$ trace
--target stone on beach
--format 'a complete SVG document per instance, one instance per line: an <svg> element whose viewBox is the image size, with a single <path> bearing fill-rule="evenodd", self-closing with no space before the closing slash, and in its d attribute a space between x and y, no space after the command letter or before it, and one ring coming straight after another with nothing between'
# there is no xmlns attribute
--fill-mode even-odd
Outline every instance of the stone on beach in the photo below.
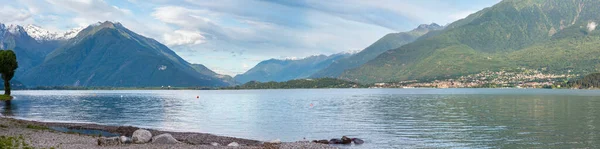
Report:
<svg viewBox="0 0 600 149"><path fill-rule="evenodd" d="M281 143L281 140L280 139L276 139L268 142L270 143L277 144Z"/></svg>
<svg viewBox="0 0 600 149"><path fill-rule="evenodd" d="M325 144L329 144L329 141L327 140L313 140L312 142L316 143Z"/></svg>
<svg viewBox="0 0 600 149"><path fill-rule="evenodd" d="M352 143L352 139L345 136L344 135L341 139L341 143L344 144L351 144Z"/></svg>
<svg viewBox="0 0 600 149"><path fill-rule="evenodd" d="M98 139L97 142L99 146L109 146L118 145L120 144L120 140L119 137L112 137L108 138L104 137L102 137Z"/></svg>
<svg viewBox="0 0 600 149"><path fill-rule="evenodd" d="M150 131L142 129L139 129L135 131L132 136L132 139L134 143L147 143L152 139L152 135Z"/></svg>
<svg viewBox="0 0 600 149"><path fill-rule="evenodd" d="M342 144L342 140L338 139L334 139L336 138L332 139L329 141L329 144Z"/></svg>
<svg viewBox="0 0 600 149"><path fill-rule="evenodd" d="M361 139L357 138L353 138L352 140L354 143L355 144L362 144L365 142Z"/></svg>
<svg viewBox="0 0 600 149"><path fill-rule="evenodd" d="M220 146L220 144L215 142L212 142L211 145L214 146Z"/></svg>
<svg viewBox="0 0 600 149"><path fill-rule="evenodd" d="M171 134L166 133L164 134L158 135L152 138L152 143L155 144L176 144L180 142L176 140Z"/></svg>
<svg viewBox="0 0 600 149"><path fill-rule="evenodd" d="M125 144L127 144L132 143L132 139L128 137L124 136L122 136L118 139L120 139L120 143Z"/></svg>
<svg viewBox="0 0 600 149"><path fill-rule="evenodd" d="M236 142L232 142L230 143L226 146L235 147L239 147L240 145Z"/></svg>

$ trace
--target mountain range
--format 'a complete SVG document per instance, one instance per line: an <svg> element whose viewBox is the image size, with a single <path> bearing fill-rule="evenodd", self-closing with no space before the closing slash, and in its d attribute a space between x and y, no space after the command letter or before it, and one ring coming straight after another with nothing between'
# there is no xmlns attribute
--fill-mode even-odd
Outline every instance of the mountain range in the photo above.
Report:
<svg viewBox="0 0 600 149"><path fill-rule="evenodd" d="M457 77L489 70L492 71L504 69L524 68L531 69L544 69L546 73L565 74L569 73L586 74L600 71L600 48L596 48L600 41L600 32L595 28L600 20L598 13L600 8L600 1L592 0L549 0L545 1L535 0L505 0L495 5L472 14L465 18L449 24L444 30L429 33L413 42L385 52L360 67L345 71L339 78L366 83L389 82L406 80Z"/></svg>
<svg viewBox="0 0 600 149"><path fill-rule="evenodd" d="M271 81L280 82L291 80L308 78L315 73L329 66L333 63L340 59L346 58L352 54L346 53L340 53L327 56L325 55L320 55L312 56L300 59L272 59L263 61L259 63L255 66L243 74L237 75L233 78L238 82L243 84L250 81L269 82Z"/></svg>
<svg viewBox="0 0 600 149"><path fill-rule="evenodd" d="M83 29L76 29L63 33L53 33L33 25L24 27L16 25L0 25L1 45L0 49L13 49L18 56L19 67L15 78L28 86L106 86L129 87L158 86L228 86L234 84L231 77L217 74L205 67L201 68L184 60L167 47L153 39L144 37L131 31L120 24L107 21L91 25Z"/></svg>
<svg viewBox="0 0 600 149"><path fill-rule="evenodd" d="M410 80L425 80L445 78L455 78L487 71L496 71L521 68L539 70L553 74L588 74L600 71L600 47L600 32L596 29L600 21L600 1L592 0L504 0L491 7L486 8L445 26L441 26L435 23L422 25L408 32L394 33L386 35L360 52L353 54L318 55L299 59L270 59L261 62L243 74L234 77L218 74L201 64L190 64L167 47L153 39L144 37L129 30L119 23L103 22L83 28L78 28L62 33L55 33L33 25L23 26L0 24L0 49L13 49L17 55L19 63L15 78L27 86L121 86L125 87L148 86L226 86L253 81L265 82L274 81L279 82L297 79L312 78L335 78L364 83L391 82Z"/></svg>

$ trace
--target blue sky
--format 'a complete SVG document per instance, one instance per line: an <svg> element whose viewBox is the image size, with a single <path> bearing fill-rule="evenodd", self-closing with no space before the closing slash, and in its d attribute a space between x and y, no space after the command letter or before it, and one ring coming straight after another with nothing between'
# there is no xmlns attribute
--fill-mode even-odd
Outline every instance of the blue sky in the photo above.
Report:
<svg viewBox="0 0 600 149"><path fill-rule="evenodd" d="M421 24L437 23L441 25L445 25L479 10L496 4L500 0L275 0L271 1L235 0L221 0L217 1L207 0L1 0L0 23L25 25L34 24L53 31L63 31L105 20L120 22L126 27L142 35L153 38L168 46L189 62L203 64L219 73L234 75L244 72L263 60L274 58L299 58L312 55L336 53L361 50L388 33L407 31Z"/></svg>

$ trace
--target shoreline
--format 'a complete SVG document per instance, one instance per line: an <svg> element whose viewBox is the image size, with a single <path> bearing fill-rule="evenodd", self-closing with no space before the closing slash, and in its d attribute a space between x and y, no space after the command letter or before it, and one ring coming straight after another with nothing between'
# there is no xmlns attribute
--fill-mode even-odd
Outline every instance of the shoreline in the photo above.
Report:
<svg viewBox="0 0 600 149"><path fill-rule="evenodd" d="M125 144L110 146L98 146L97 141L102 135L86 133L78 133L81 132L108 132L106 134L115 134L119 136L132 136L133 132L140 128L131 126L114 126L84 123L41 122L39 121L25 120L2 116L0 116L0 136L20 138L24 138L24 142L32 147L39 148L132 148L232 148L227 145L233 142L237 142L240 146L235 148L329 148L337 148L328 145L313 143L307 141L272 143L255 140L232 137L215 135L206 133L188 132L175 132L141 128L151 132L153 136L167 133L172 135L180 143L174 144L156 144L152 143L140 144ZM213 146L214 143L218 143L220 146ZM58 131L60 130L70 130L68 131ZM75 129L75 132L70 131Z"/></svg>

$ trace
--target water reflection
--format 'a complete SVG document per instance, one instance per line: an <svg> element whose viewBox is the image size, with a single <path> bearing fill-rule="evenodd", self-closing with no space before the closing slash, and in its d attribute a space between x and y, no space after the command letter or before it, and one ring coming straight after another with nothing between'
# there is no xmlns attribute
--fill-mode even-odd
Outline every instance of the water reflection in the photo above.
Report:
<svg viewBox="0 0 600 149"><path fill-rule="evenodd" d="M2 112L0 113L4 116L14 116L14 113L12 111L13 108L17 108L11 104L11 100L5 100L7 101L3 101L2 108Z"/></svg>

